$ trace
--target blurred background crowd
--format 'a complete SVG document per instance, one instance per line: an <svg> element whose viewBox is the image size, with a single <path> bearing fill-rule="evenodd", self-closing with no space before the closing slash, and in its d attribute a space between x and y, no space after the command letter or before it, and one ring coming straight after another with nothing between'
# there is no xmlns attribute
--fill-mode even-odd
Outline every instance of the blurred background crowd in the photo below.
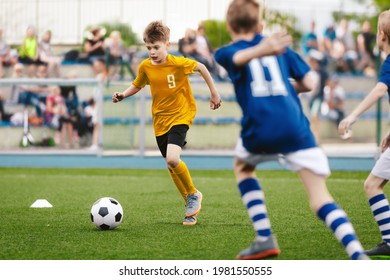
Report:
<svg viewBox="0 0 390 280"><path fill-rule="evenodd" d="M320 29L316 19L311 19L304 30L296 28L296 17L273 10L264 10L264 20L258 30L266 36L275 31L285 30L294 36L293 46L311 66L313 78L317 84L313 91L304 95L308 105L308 113L314 133L320 138L319 131L320 120L324 118L332 120L336 125L345 115L346 92L340 82L341 77L360 77L376 78L377 68L381 61L381 57L375 45L376 15L359 15L334 12L333 21ZM65 79L82 77L95 78L105 85L111 81L126 80L130 81L136 76L138 64L148 56L139 34L134 33L128 23L106 23L88 25L82 32L82 43L75 45L63 45L53 44L53 39L63 35L54 33L49 29L39 30L33 25L26 26L25 33L17 44L8 42L4 29L0 25L0 79L9 78L16 79L27 78L46 79L50 78ZM5 95L0 87L0 121L5 125L13 122L20 123L21 115L17 115L10 109L15 103L33 109L29 111L30 123L34 125L44 125L57 130L55 144L67 147L79 142L78 138L88 132L91 136L90 146L94 149L98 147L97 136L92 134L98 130L96 118L96 101L92 95L84 100L79 100L76 87L31 86L18 85L12 87L11 91ZM171 54L188 57L205 64L216 81L225 82L229 80L222 68L215 61L213 55L216 49L230 41L224 21L208 19L197 23L197 27L188 27L178 40L172 41ZM373 1L378 11L385 8L387 2ZM91 70L78 72L78 64ZM173 31L176 26L170 26Z"/></svg>

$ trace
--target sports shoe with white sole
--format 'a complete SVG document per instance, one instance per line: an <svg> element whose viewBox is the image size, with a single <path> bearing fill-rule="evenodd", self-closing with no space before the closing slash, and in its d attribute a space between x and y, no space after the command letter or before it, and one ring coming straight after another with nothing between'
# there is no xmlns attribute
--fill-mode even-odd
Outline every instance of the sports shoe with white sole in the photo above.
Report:
<svg viewBox="0 0 390 280"><path fill-rule="evenodd" d="M365 251L366 254L372 259L390 259L390 245L384 241L383 242L379 244L375 247L372 249Z"/></svg>
<svg viewBox="0 0 390 280"><path fill-rule="evenodd" d="M257 240L253 241L251 245L247 248L245 250L241 251L237 257L237 259L244 260L251 260L262 259L279 255L280 254L280 250L277 244L276 240L274 236L270 236L266 241L261 241Z"/></svg>
<svg viewBox="0 0 390 280"><path fill-rule="evenodd" d="M186 217L194 216L198 214L201 208L202 197L202 193L198 191L194 194L188 194L187 197L186 213Z"/></svg>
<svg viewBox="0 0 390 280"><path fill-rule="evenodd" d="M188 226L192 226L196 224L197 222L197 217L195 216L188 216L190 217L185 217L183 223L183 225Z"/></svg>

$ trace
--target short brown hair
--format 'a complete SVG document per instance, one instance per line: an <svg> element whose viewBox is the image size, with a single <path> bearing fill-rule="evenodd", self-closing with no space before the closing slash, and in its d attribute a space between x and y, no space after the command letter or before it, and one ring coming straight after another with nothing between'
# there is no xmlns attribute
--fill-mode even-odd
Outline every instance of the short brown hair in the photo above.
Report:
<svg viewBox="0 0 390 280"><path fill-rule="evenodd" d="M378 20L378 27L379 31L383 31L385 35L387 38L387 42L390 43L390 9L388 10L386 10L380 13Z"/></svg>
<svg viewBox="0 0 390 280"><path fill-rule="evenodd" d="M260 4L255 0L233 0L229 6L227 13L227 22L231 28L233 32L238 33L244 33L253 32L257 31L258 26L260 17Z"/></svg>
<svg viewBox="0 0 390 280"><path fill-rule="evenodd" d="M169 41L170 33L170 29L160 21L153 21L146 27L143 35L143 39L145 43L153 43L159 41L165 42Z"/></svg>

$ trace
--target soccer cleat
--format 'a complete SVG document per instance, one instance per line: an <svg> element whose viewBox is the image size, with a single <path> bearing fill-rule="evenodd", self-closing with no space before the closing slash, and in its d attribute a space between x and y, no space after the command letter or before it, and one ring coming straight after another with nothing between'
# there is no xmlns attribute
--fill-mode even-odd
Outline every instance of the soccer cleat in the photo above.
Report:
<svg viewBox="0 0 390 280"><path fill-rule="evenodd" d="M371 259L390 259L390 245L384 241L383 242L379 244L375 247L372 249L365 252Z"/></svg>
<svg viewBox="0 0 390 280"><path fill-rule="evenodd" d="M279 255L280 254L280 250L278 247L276 240L274 236L270 236L266 241L259 241L257 240L253 241L251 245L247 248L245 250L241 251L237 257L237 259L244 260L253 260L262 259Z"/></svg>
<svg viewBox="0 0 390 280"><path fill-rule="evenodd" d="M195 216L188 216L190 217L185 217L183 223L183 225L189 226L193 226L194 225L197 223L197 217Z"/></svg>
<svg viewBox="0 0 390 280"><path fill-rule="evenodd" d="M194 216L198 214L201 208L202 197L202 193L198 191L194 194L188 194L187 197L186 213L186 217Z"/></svg>

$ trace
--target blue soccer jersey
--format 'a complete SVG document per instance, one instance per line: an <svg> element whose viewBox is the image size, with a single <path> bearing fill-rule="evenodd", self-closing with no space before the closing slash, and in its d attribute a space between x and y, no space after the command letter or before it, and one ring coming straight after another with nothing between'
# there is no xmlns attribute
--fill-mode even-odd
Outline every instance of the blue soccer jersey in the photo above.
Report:
<svg viewBox="0 0 390 280"><path fill-rule="evenodd" d="M380 82L384 83L387 87L388 89L389 101L390 99L390 55L388 55L382 65L380 74L379 78L379 82Z"/></svg>
<svg viewBox="0 0 390 280"><path fill-rule="evenodd" d="M264 37L258 34L250 41L237 41L218 50L215 55L216 61L226 69L233 83L237 100L242 110L243 116L241 122L241 137L245 148L252 153L287 153L309 148L316 147L315 139L310 129L310 124L303 111L301 103L294 88L289 81L289 77L300 81L311 69L297 53L288 48L283 55L265 57L253 59L245 66L236 66L233 61L233 56L239 51L257 45Z"/></svg>

